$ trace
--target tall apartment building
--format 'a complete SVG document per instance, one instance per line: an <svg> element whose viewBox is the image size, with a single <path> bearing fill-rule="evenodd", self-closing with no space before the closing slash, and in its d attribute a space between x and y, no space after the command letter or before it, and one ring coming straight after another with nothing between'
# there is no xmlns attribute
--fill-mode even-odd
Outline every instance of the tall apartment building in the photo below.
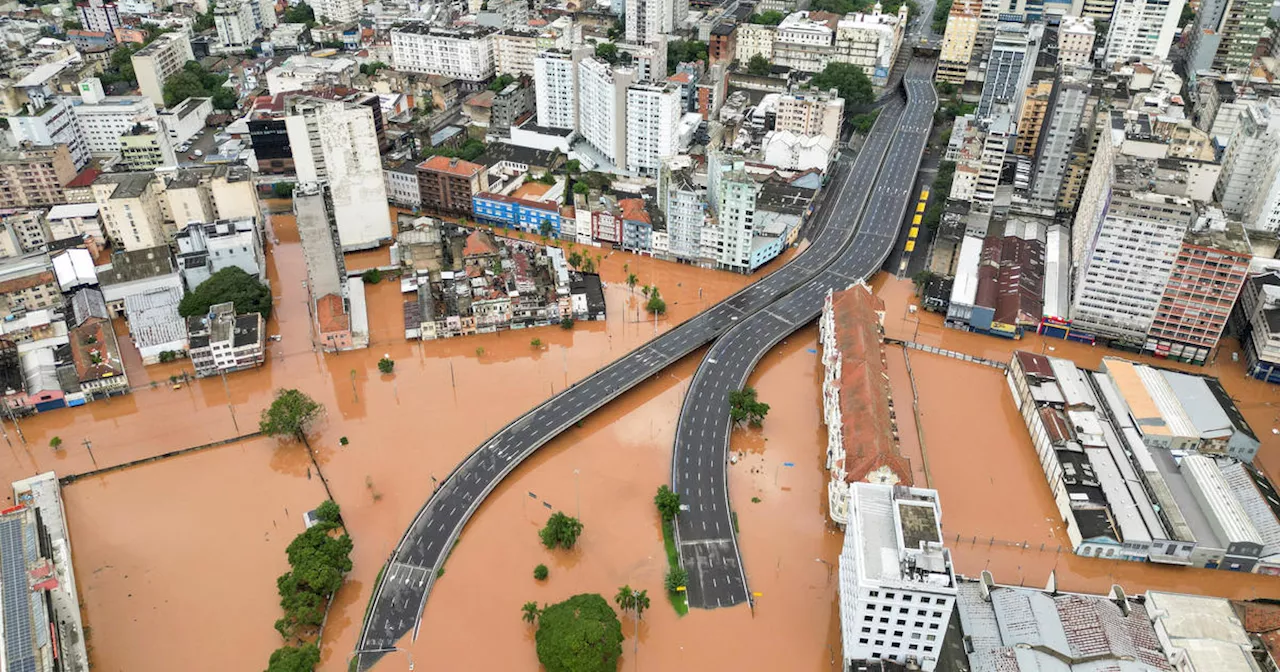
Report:
<svg viewBox="0 0 1280 672"><path fill-rule="evenodd" d="M716 267L743 273L751 273L752 242L755 231L755 214L760 187L746 171L741 161L729 166L722 166L718 160L709 167L709 181L715 171L714 182L709 184L708 193L717 196L716 217L703 229L703 247Z"/></svg>
<svg viewBox="0 0 1280 672"><path fill-rule="evenodd" d="M834 62L858 65L876 86L885 85L901 44L908 14L906 4L902 5L896 15L884 14L879 11L880 6L877 2L871 14L851 13L841 18L837 23L831 58Z"/></svg>
<svg viewBox="0 0 1280 672"><path fill-rule="evenodd" d="M475 82L486 80L494 75L493 46L493 36L495 31L491 28L473 26L457 28L442 27L425 24L411 24L391 29L391 40L393 67L400 71L445 76Z"/></svg>
<svg viewBox="0 0 1280 672"><path fill-rule="evenodd" d="M622 167L627 165L626 111L627 89L636 79L635 69L613 66L595 57L586 57L579 62L578 75L578 130L588 144L603 156L605 160L615 166Z"/></svg>
<svg viewBox="0 0 1280 672"><path fill-rule="evenodd" d="M624 13L625 17L624 31L627 42L638 44L646 44L654 41L661 35L673 33L686 22L689 10L689 0L626 0Z"/></svg>
<svg viewBox="0 0 1280 672"><path fill-rule="evenodd" d="M626 92L626 124L625 133L627 170L632 173L653 177L657 176L664 160L675 154L677 150L676 135L677 124L682 114L679 88L669 83L659 84L639 84L629 87Z"/></svg>
<svg viewBox="0 0 1280 672"><path fill-rule="evenodd" d="M359 17L364 3L360 0L315 0L313 7L317 20L322 23L337 24L355 22Z"/></svg>
<svg viewBox="0 0 1280 672"><path fill-rule="evenodd" d="M487 174L483 166L463 160L436 155L419 164L417 168L421 204L424 210L445 215L470 215L472 211L473 195L488 191Z"/></svg>
<svg viewBox="0 0 1280 672"><path fill-rule="evenodd" d="M826 12L799 11L788 15L777 27L777 36L774 43L774 63L803 72L819 73L831 61L836 30L840 17Z"/></svg>
<svg viewBox="0 0 1280 672"><path fill-rule="evenodd" d="M981 4L981 0L958 0L952 4L948 17L941 47L936 75L938 81L960 85L964 83L971 62L978 33Z"/></svg>
<svg viewBox="0 0 1280 672"><path fill-rule="evenodd" d="M77 3L76 7L80 22L84 30L108 33L113 36L116 29L123 26L116 3L110 0L87 0L86 2Z"/></svg>
<svg viewBox="0 0 1280 672"><path fill-rule="evenodd" d="M299 182L318 183L327 186L331 216L336 222L341 248L347 251L371 248L390 238L392 233L384 174L382 170L373 110L363 104L306 96L292 96L287 99L285 122Z"/></svg>
<svg viewBox="0 0 1280 672"><path fill-rule="evenodd" d="M707 195L705 185L695 182L693 173L687 165L678 166L669 161L662 167L658 191L659 206L665 217L669 241L668 252L673 259L689 263L699 263L703 261L702 246L702 232L707 219Z"/></svg>
<svg viewBox="0 0 1280 672"><path fill-rule="evenodd" d="M64 187L76 177L77 170L65 144L40 147L24 147L12 152L0 152L0 209L17 208L48 207L65 203Z"/></svg>
<svg viewBox="0 0 1280 672"><path fill-rule="evenodd" d="M186 62L194 59L190 41L183 31L164 34L130 57L141 94L151 99L156 108L163 108L165 104L163 92L164 83L168 78L182 69Z"/></svg>
<svg viewBox="0 0 1280 672"><path fill-rule="evenodd" d="M857 662L891 661L903 665L911 663L928 672L936 668L942 649L943 640L956 603L957 587L951 556L942 539L940 506L936 490L859 482L850 485L849 519L839 563L839 605L842 636L844 669L859 669Z"/></svg>
<svg viewBox="0 0 1280 672"><path fill-rule="evenodd" d="M162 205L164 185L161 180L154 172L132 172L104 173L93 182L92 190L106 234L113 244L127 251L140 250L168 244L173 238L176 231L172 225L166 225Z"/></svg>
<svg viewBox="0 0 1280 672"><path fill-rule="evenodd" d="M538 54L533 64L535 97L537 125L545 128L576 129L578 125L578 63L588 53L584 48L571 53L560 51L545 51Z"/></svg>
<svg viewBox="0 0 1280 672"><path fill-rule="evenodd" d="M1193 202L1189 199L1140 191L1121 191L1108 189L1108 196L1101 202L1099 221L1092 240L1080 258L1071 313L1074 327L1137 349L1143 347L1184 237L1196 214Z"/></svg>
<svg viewBox="0 0 1280 672"><path fill-rule="evenodd" d="M1083 18L1088 18L1098 22L1105 22L1110 21L1113 15L1117 0L1084 0L1080 15Z"/></svg>
<svg viewBox="0 0 1280 672"><path fill-rule="evenodd" d="M265 362L266 325L260 313L236 315L233 302L226 302L211 306L207 314L187 318L187 326L190 342L189 356L197 377L204 377L254 368Z"/></svg>
<svg viewBox="0 0 1280 672"><path fill-rule="evenodd" d="M781 131L789 131L800 135L811 136L822 135L837 142L843 118L845 101L834 90L830 92L810 92L783 94L777 100L774 130Z"/></svg>
<svg viewBox="0 0 1280 672"><path fill-rule="evenodd" d="M748 63L752 57L759 55L771 61L773 57L773 46L776 39L777 30L775 26L750 23L742 23L737 26L735 32L735 57L742 64Z"/></svg>
<svg viewBox="0 0 1280 672"><path fill-rule="evenodd" d="M1250 228L1273 226L1271 213L1280 207L1280 195L1274 185L1278 178L1277 169L1280 165L1280 100L1270 99L1264 102L1251 102L1242 113L1223 158L1223 170L1214 193L1226 214L1239 218Z"/></svg>
<svg viewBox="0 0 1280 672"><path fill-rule="evenodd" d="M1248 70L1259 42L1267 34L1266 25L1273 4L1267 0L1202 0L1191 35L1191 43L1187 53L1187 65L1188 75L1194 78L1198 72L1213 71L1226 75L1240 74Z"/></svg>
<svg viewBox="0 0 1280 672"><path fill-rule="evenodd" d="M1054 79L1042 79L1035 82L1024 91L1022 108L1018 123L1018 134L1014 146L1014 153L1023 156L1029 157L1034 155L1040 135L1054 85Z"/></svg>
<svg viewBox="0 0 1280 672"><path fill-rule="evenodd" d="M90 160L90 153L74 114L70 100L66 97L53 97L32 100L27 106L23 114L8 117L9 130L18 146L24 145L39 146L65 145L77 170L84 168Z"/></svg>
<svg viewBox="0 0 1280 672"><path fill-rule="evenodd" d="M984 210L989 211L995 201L1004 169L1004 165L1016 136L1016 128L1010 114L1002 109L987 120L980 157L979 171L974 189L973 202Z"/></svg>
<svg viewBox="0 0 1280 672"><path fill-rule="evenodd" d="M1093 19L1086 17L1068 16L1062 17L1058 30L1058 61L1064 69L1070 69L1091 64L1093 59L1093 54L1096 37L1096 31Z"/></svg>
<svg viewBox="0 0 1280 672"><path fill-rule="evenodd" d="M1015 120L1019 117L1021 95L1029 84L1036 60L1043 31L1043 24L1034 24L1030 27L1013 23L1000 23L995 32L980 100L977 109L977 118L982 119L991 115L996 104L1007 104Z"/></svg>
<svg viewBox="0 0 1280 672"><path fill-rule="evenodd" d="M1183 239L1147 337L1144 350L1147 354L1203 365L1211 359L1245 281L1252 255L1247 236L1239 223L1227 219L1220 210L1212 208L1203 213Z"/></svg>
<svg viewBox="0 0 1280 672"><path fill-rule="evenodd" d="M105 96L97 79L81 82L81 97L68 100L88 151L94 156L111 156L119 151L119 137L128 131L140 121L157 119L157 112L152 100L144 96Z"/></svg>
<svg viewBox="0 0 1280 672"><path fill-rule="evenodd" d="M1061 71L1054 83L1045 118L1039 136L1034 158L1033 176L1029 198L1032 205L1047 209L1057 209L1061 189L1070 163L1075 142L1090 93L1090 83Z"/></svg>
<svg viewBox="0 0 1280 672"><path fill-rule="evenodd" d="M254 40L261 37L261 32L256 23L253 7L257 4L257 0L225 0L214 7L214 17L217 39L214 50L223 53L242 52L252 47Z"/></svg>
<svg viewBox="0 0 1280 672"><path fill-rule="evenodd" d="M1111 20L1104 60L1109 63L1138 59L1146 61L1167 59L1174 36L1178 29L1178 23L1185 0L1117 0Z"/></svg>
<svg viewBox="0 0 1280 672"><path fill-rule="evenodd" d="M534 29L524 26L501 31L493 36L493 44L495 72L501 74L534 76L534 62L541 50L539 33Z"/></svg>
<svg viewBox="0 0 1280 672"><path fill-rule="evenodd" d="M153 120L149 123L139 123L120 136L119 141L120 162L127 170L152 170L177 167L176 153L169 140L167 132L159 125L158 121Z"/></svg>

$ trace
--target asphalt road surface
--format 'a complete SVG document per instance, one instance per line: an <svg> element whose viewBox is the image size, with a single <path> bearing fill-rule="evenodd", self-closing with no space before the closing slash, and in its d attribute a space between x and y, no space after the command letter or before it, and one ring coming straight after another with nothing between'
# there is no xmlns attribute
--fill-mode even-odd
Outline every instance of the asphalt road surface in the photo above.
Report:
<svg viewBox="0 0 1280 672"><path fill-rule="evenodd" d="M844 156L840 156L816 207L811 244L786 265L561 392L509 424L477 448L442 481L415 518L390 557L372 599L356 649L357 670L367 670L391 650L405 633L416 632L427 597L438 572L466 522L484 499L505 476L542 445L621 394L729 330L735 323L756 313L815 276L833 260L852 238L856 217L849 216L844 194L852 184L870 183L875 174L865 175L858 163L851 170ZM902 113L902 101L888 104L880 116L890 121Z"/></svg>
<svg viewBox="0 0 1280 672"><path fill-rule="evenodd" d="M907 208L914 202L912 188L938 104L932 85L933 61L917 60L910 64L902 81L908 98L904 112L900 102L883 110L853 170L856 179L844 188L834 206L840 216L862 219L853 239L820 274L759 312L741 320L714 343L699 365L681 408L673 453L672 488L681 495L682 508L675 527L682 567L688 571L687 595L690 607L713 608L735 605L750 599L730 511L726 470L731 428L728 394L743 387L757 362L769 349L820 314L828 292L842 290L878 271L895 245Z"/></svg>

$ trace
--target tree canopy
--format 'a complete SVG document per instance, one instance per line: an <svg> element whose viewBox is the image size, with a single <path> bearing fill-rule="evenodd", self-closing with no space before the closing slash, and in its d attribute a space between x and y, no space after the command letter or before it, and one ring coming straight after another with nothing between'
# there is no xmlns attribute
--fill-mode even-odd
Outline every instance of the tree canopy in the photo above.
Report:
<svg viewBox="0 0 1280 672"><path fill-rule="evenodd" d="M322 415L324 406L297 389L282 389L277 391L276 396L271 405L262 411L259 428L262 433L272 437L301 440L314 422Z"/></svg>
<svg viewBox="0 0 1280 672"><path fill-rule="evenodd" d="M746 21L749 23L763 25L775 26L781 23L787 14L779 11L771 10L763 12L751 14Z"/></svg>
<svg viewBox="0 0 1280 672"><path fill-rule="evenodd" d="M708 47L706 43L696 40L690 40L684 41L678 40L668 43L668 50L667 64L669 75L674 74L678 64L686 62L699 61L708 62Z"/></svg>
<svg viewBox="0 0 1280 672"><path fill-rule="evenodd" d="M305 24L309 27L314 27L316 23L315 15L313 10L306 2L300 2L296 5L287 7L283 16L283 22L288 23L301 23Z"/></svg>
<svg viewBox="0 0 1280 672"><path fill-rule="evenodd" d="M558 511L549 518L545 527L540 530L539 535L544 545L550 549L561 547L567 550L572 549L583 530L583 524L577 519Z"/></svg>
<svg viewBox="0 0 1280 672"><path fill-rule="evenodd" d="M229 301L233 302L237 314L258 313L265 319L271 315L272 301L269 289L256 278L238 267L232 266L220 270L184 296L179 306L179 314L184 317L206 314L212 305Z"/></svg>
<svg viewBox="0 0 1280 672"><path fill-rule="evenodd" d="M618 49L615 43L607 42L603 42L596 45L595 52L595 56L611 64L617 63L618 59Z"/></svg>
<svg viewBox="0 0 1280 672"><path fill-rule="evenodd" d="M459 158L466 161L473 161L486 151L487 145L479 139L471 138L462 143L459 147L438 147L432 148L427 152L428 156L437 155L452 158Z"/></svg>
<svg viewBox="0 0 1280 672"><path fill-rule="evenodd" d="M679 494L671 490L669 486L662 484L658 489L654 499L656 507L659 511L663 521L672 521L678 512L680 507L680 498Z"/></svg>
<svg viewBox="0 0 1280 672"><path fill-rule="evenodd" d="M748 61L747 69L750 74L759 76L768 75L772 72L772 65L770 61L761 54L755 54Z"/></svg>
<svg viewBox="0 0 1280 672"><path fill-rule="evenodd" d="M537 618L538 628L535 636L538 659L548 672L616 672L621 653L622 631L617 615L604 598L598 594L578 594L558 604L551 605L540 611Z"/></svg>
<svg viewBox="0 0 1280 672"><path fill-rule="evenodd" d="M840 95L845 101L848 106L862 106L869 105L875 101L875 97L872 83L860 66L852 64L831 62L822 71L811 78L810 85L822 90L837 89Z"/></svg>
<svg viewBox="0 0 1280 672"><path fill-rule="evenodd" d="M278 649L271 654L266 672L312 672L320 660L320 652L317 646L311 642L298 647L285 646Z"/></svg>
<svg viewBox="0 0 1280 672"><path fill-rule="evenodd" d="M500 92L510 84L515 81L515 76L508 74L499 74L489 86L489 90L496 92Z"/></svg>
<svg viewBox="0 0 1280 672"><path fill-rule="evenodd" d="M181 71L166 79L163 88L164 102L167 107L171 107L190 97L211 97L214 108L223 109L233 109L238 101L235 92L223 86L227 79L225 75L210 72L195 61L188 61Z"/></svg>
<svg viewBox="0 0 1280 672"><path fill-rule="evenodd" d="M758 401L756 389L748 385L741 390L731 391L729 397L731 418L735 424L746 421L753 427L760 427L770 408L768 404Z"/></svg>

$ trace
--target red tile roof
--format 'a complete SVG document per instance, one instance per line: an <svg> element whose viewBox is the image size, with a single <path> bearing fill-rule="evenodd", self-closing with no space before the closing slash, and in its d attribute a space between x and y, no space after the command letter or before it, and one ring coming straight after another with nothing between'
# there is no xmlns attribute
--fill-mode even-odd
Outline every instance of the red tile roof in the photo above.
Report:
<svg viewBox="0 0 1280 672"><path fill-rule="evenodd" d="M483 231L477 230L468 235L463 250L463 257L481 256L488 255L497 254L498 250L495 242L490 233Z"/></svg>
<svg viewBox="0 0 1280 672"><path fill-rule="evenodd" d="M346 311L342 298L337 294L332 293L324 296L316 301L317 321L321 334L350 331L350 318Z"/></svg>
<svg viewBox="0 0 1280 672"><path fill-rule="evenodd" d="M417 165L419 169L435 172L445 173L468 178L472 177L484 170L483 166L459 159L436 155Z"/></svg>
<svg viewBox="0 0 1280 672"><path fill-rule="evenodd" d="M685 72L681 73L678 73L668 78L669 82L681 84L689 84L692 80L691 74Z"/></svg>
<svg viewBox="0 0 1280 672"><path fill-rule="evenodd" d="M92 185L96 178L103 172L95 168L87 168L65 185L68 188L75 188L88 187Z"/></svg>
<svg viewBox="0 0 1280 672"><path fill-rule="evenodd" d="M842 357L841 375L839 379L842 441L846 453L844 464L847 482L863 481L873 472L886 468L904 485L913 484L913 476L909 460L901 455L891 415L891 396L881 337L879 313L883 313L884 303L860 285L832 294L836 345Z"/></svg>
<svg viewBox="0 0 1280 672"><path fill-rule="evenodd" d="M618 204L621 209L624 220L643 222L647 224L651 224L651 220L649 215L645 208L645 204L643 199L634 198L618 200Z"/></svg>
<svg viewBox="0 0 1280 672"><path fill-rule="evenodd" d="M1242 624L1245 631L1251 633L1265 633L1280 630L1280 605L1242 601L1235 601L1234 605L1238 614L1240 614Z"/></svg>

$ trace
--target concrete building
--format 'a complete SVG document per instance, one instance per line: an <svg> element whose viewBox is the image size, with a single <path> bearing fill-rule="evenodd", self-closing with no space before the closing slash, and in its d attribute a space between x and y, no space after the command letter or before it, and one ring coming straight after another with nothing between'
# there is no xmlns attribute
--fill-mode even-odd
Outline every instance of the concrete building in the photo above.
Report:
<svg viewBox="0 0 1280 672"><path fill-rule="evenodd" d="M1223 170L1214 192L1225 213L1241 219L1247 227L1275 231L1265 228L1280 224L1271 213L1280 208L1280 189L1275 186L1280 180L1277 169L1280 165L1280 100L1269 100L1264 103L1250 103L1241 116L1223 158Z"/></svg>
<svg viewBox="0 0 1280 672"><path fill-rule="evenodd" d="M353 22L358 19L363 8L363 0L315 0L314 10L317 20L322 23L333 24L343 24Z"/></svg>
<svg viewBox="0 0 1280 672"><path fill-rule="evenodd" d="M394 28L391 32L393 67L398 71L439 75L475 82L486 80L495 74L492 51L494 29L479 27L448 28L421 24L410 24Z"/></svg>
<svg viewBox="0 0 1280 672"><path fill-rule="evenodd" d="M233 219L190 224L176 235L175 240L178 246L177 265L187 290L193 291L214 273L233 266L265 283L267 279L265 259L261 232L253 218Z"/></svg>
<svg viewBox="0 0 1280 672"><path fill-rule="evenodd" d="M523 77L494 94L489 123L489 135L504 138L510 136L510 129L523 123L536 114L536 95L531 78Z"/></svg>
<svg viewBox="0 0 1280 672"><path fill-rule="evenodd" d="M407 208L416 209L421 207L421 193L416 166L411 162L404 162L397 165L393 164L384 164L384 174L389 202Z"/></svg>
<svg viewBox="0 0 1280 672"><path fill-rule="evenodd" d="M1167 59L1174 36L1178 29L1178 22L1186 0L1116 0L1113 14L1110 21L1104 60L1109 63L1134 59L1145 61L1159 61Z"/></svg>
<svg viewBox="0 0 1280 672"><path fill-rule="evenodd" d="M1031 27L1013 23L1000 23L995 32L980 100L976 112L978 120L993 115L997 104L1008 105L1014 119L1019 117L1022 94L1029 84L1043 34L1043 25L1034 23Z"/></svg>
<svg viewBox="0 0 1280 672"><path fill-rule="evenodd" d="M326 351L350 350L356 347L353 331L353 315L346 270L339 240L337 222L331 217L327 187L312 183L304 183L295 190L293 201L308 278L308 289L315 342Z"/></svg>
<svg viewBox="0 0 1280 672"><path fill-rule="evenodd" d="M1013 149L1014 153L1020 156L1033 157L1035 154L1044 120L1049 107L1050 98L1054 88L1055 79L1042 79L1033 83L1023 94L1023 104L1017 124L1017 135Z"/></svg>
<svg viewBox="0 0 1280 672"><path fill-rule="evenodd" d="M772 61L773 55L773 46L776 39L777 30L775 26L750 23L742 23L737 26L735 33L735 49L736 59L743 64L749 63L752 57L759 55Z"/></svg>
<svg viewBox="0 0 1280 672"><path fill-rule="evenodd" d="M495 72L501 74L535 76L534 63L541 50L539 32L527 26L517 26L497 33L493 36Z"/></svg>
<svg viewBox="0 0 1280 672"><path fill-rule="evenodd" d="M340 243L345 251L374 248L392 236L386 188L382 170L373 110L362 104L311 97L298 96L288 98L286 124L299 181L321 183L327 186L333 218L337 221Z"/></svg>
<svg viewBox="0 0 1280 672"><path fill-rule="evenodd" d="M86 399L94 400L128 393L130 388L125 367L120 355L119 345L110 321L96 317L91 317L69 331L68 337L79 389Z"/></svg>
<svg viewBox="0 0 1280 672"><path fill-rule="evenodd" d="M166 224L162 213L163 183L153 172L125 172L121 173L104 173L93 183L93 193L108 239L116 246L128 251L146 249L168 244L175 231L174 227Z"/></svg>
<svg viewBox="0 0 1280 672"><path fill-rule="evenodd" d="M171 144L166 130L160 127L159 121L153 120L146 124L141 123L137 124L119 137L119 153L121 166L129 170L152 170L177 167L177 160L175 150Z"/></svg>
<svg viewBox="0 0 1280 672"><path fill-rule="evenodd" d="M1090 83L1063 72L1053 82L1053 89L1047 104L1047 112L1035 151L1033 174L1029 199L1032 205L1049 210L1056 210L1061 190L1090 93Z"/></svg>
<svg viewBox="0 0 1280 672"><path fill-rule="evenodd" d="M66 146L76 170L81 170L88 164L90 153L74 114L70 100L65 97L54 97L39 105L37 100L29 103L22 114L8 117L9 129L18 148L26 146L37 147L45 147L62 144Z"/></svg>
<svg viewBox="0 0 1280 672"><path fill-rule="evenodd" d="M156 364L167 358L166 354L175 355L186 352L188 348L188 337L185 322L177 310L183 295L181 288L166 287L129 295L124 298L124 308L131 339L141 355L144 365Z"/></svg>
<svg viewBox="0 0 1280 672"><path fill-rule="evenodd" d="M626 152L626 168L631 173L656 177L664 161L677 152L675 133L677 124L681 116L679 89L671 84L636 84L626 90L626 125L625 132Z"/></svg>
<svg viewBox="0 0 1280 672"><path fill-rule="evenodd" d="M205 377L254 368L263 364L265 360L266 327L262 316L257 313L237 315L232 302L212 305L207 315L188 317L186 321L190 340L190 358L197 377Z"/></svg>
<svg viewBox="0 0 1280 672"><path fill-rule="evenodd" d="M78 99L70 99L71 107L88 151L95 157L106 157L118 154L120 150L120 137L128 132L141 121L156 119L156 108L151 99L144 96L103 96L101 86L96 79L81 83L82 96ZM89 90L86 96L83 92L87 84Z"/></svg>
<svg viewBox="0 0 1280 672"><path fill-rule="evenodd" d="M785 131L807 136L819 135L838 141L843 117L845 102L834 90L830 92L807 92L783 94L776 99L774 130Z"/></svg>
<svg viewBox="0 0 1280 672"><path fill-rule="evenodd" d="M444 215L470 215L472 211L473 195L488 191L488 176L483 166L463 160L436 155L421 163L417 166L421 206L426 211Z"/></svg>
<svg viewBox="0 0 1280 672"><path fill-rule="evenodd" d="M826 467L829 473L828 506L831 520L842 527L849 523L850 484L861 482L900 486L912 486L914 478L910 461L901 454L894 411L894 403L884 363L883 332L884 304L862 283L845 290L828 293L819 322L821 358L824 367L823 390L823 419L827 429Z"/></svg>
<svg viewBox="0 0 1280 672"><path fill-rule="evenodd" d="M666 219L668 238L668 253L672 259L688 263L701 263L704 257L701 244L703 228L707 220L707 198L705 182L699 186L690 167L674 161L667 161L661 171L658 191L660 208Z"/></svg>
<svg viewBox="0 0 1280 672"><path fill-rule="evenodd" d="M212 98L206 97L191 97L158 115L160 124L166 130L171 146L178 147L190 141L200 132L204 130L207 119L213 114Z"/></svg>
<svg viewBox="0 0 1280 672"><path fill-rule="evenodd" d="M1253 644L1228 600L1219 598L1149 591L1145 594L1147 611L1162 651L1174 669L1186 672L1253 672L1260 669L1252 654Z"/></svg>
<svg viewBox="0 0 1280 672"><path fill-rule="evenodd" d="M1058 28L1058 61L1067 72L1075 68L1090 65L1093 61L1093 54L1096 37L1096 32L1093 19L1086 17L1078 17L1069 15L1062 18Z"/></svg>
<svg viewBox="0 0 1280 672"><path fill-rule="evenodd" d="M851 13L838 20L834 37L832 61L860 66L875 85L882 86L886 84L900 46L907 21L907 12L903 4L896 15L885 14L880 11L881 7L877 2L871 14Z"/></svg>
<svg viewBox="0 0 1280 672"><path fill-rule="evenodd" d="M944 544L940 525L941 513L936 490L867 483L854 483L850 491L850 517L839 562L840 618L845 669L858 669L856 663L871 661L890 661L903 665L914 663L927 672L935 669L941 655L943 638L955 606L957 587L949 551Z"/></svg>
<svg viewBox="0 0 1280 672"><path fill-rule="evenodd" d="M50 209L46 216L50 240L82 239L87 236L100 246L105 244L105 235L102 226L97 203L59 204Z"/></svg>
<svg viewBox="0 0 1280 672"><path fill-rule="evenodd" d="M1092 240L1081 260L1076 282L1072 310L1073 323L1083 330L1131 347L1140 347L1144 345L1183 239L1196 214L1193 203L1188 199L1138 191L1122 192L1112 192L1100 209L1100 220Z"/></svg>
<svg viewBox="0 0 1280 672"><path fill-rule="evenodd" d="M114 35L115 30L123 26L116 3L110 0L88 0L84 2L75 4L81 26L86 30L102 32Z"/></svg>
<svg viewBox="0 0 1280 672"><path fill-rule="evenodd" d="M979 26L979 19L981 3L977 0L958 0L952 4L948 17L941 47L936 77L938 81L959 85L963 84L967 75L969 64L972 59Z"/></svg>
<svg viewBox="0 0 1280 672"><path fill-rule="evenodd" d="M220 53L242 52L251 48L255 40L260 39L262 35L255 22L253 7L257 0L229 0L215 5L214 16L217 40L211 47L212 51Z"/></svg>
<svg viewBox="0 0 1280 672"><path fill-rule="evenodd" d="M57 308L62 305L62 298L48 256L42 253L35 253L0 261L0 318L28 311Z"/></svg>
<svg viewBox="0 0 1280 672"><path fill-rule="evenodd" d="M713 161L709 166L709 193L718 196L714 217L703 230L703 249L709 253L711 263L717 267L744 273L748 273L754 270L751 266L752 241L755 228L754 222L759 185L746 173L744 164L738 162L725 166Z"/></svg>
<svg viewBox="0 0 1280 672"><path fill-rule="evenodd" d="M585 49L572 52L544 51L538 54L533 64L535 98L538 127L576 130L578 126L578 63L587 53Z"/></svg>
<svg viewBox="0 0 1280 672"><path fill-rule="evenodd" d="M579 62L578 73L578 129L584 140L608 162L617 167L625 167L627 163L627 116L626 112L627 90L636 79L636 72L633 68L615 67L600 59L588 56Z"/></svg>
<svg viewBox="0 0 1280 672"><path fill-rule="evenodd" d="M1280 273L1271 271L1251 276L1244 284L1232 316L1233 332L1237 334L1244 352L1248 375L1272 383L1280 383Z"/></svg>
<svg viewBox="0 0 1280 672"><path fill-rule="evenodd" d="M302 54L295 54L286 59L283 63L267 71L266 78L269 93L273 96L290 91L304 91L317 88L338 87L347 87L351 85L352 77L359 73L355 60L341 57L318 58Z"/></svg>
<svg viewBox="0 0 1280 672"><path fill-rule="evenodd" d="M65 144L43 147L26 147L10 152L0 152L0 208L15 208L48 207L65 202L64 187L75 179L77 170Z"/></svg>
<svg viewBox="0 0 1280 672"><path fill-rule="evenodd" d="M1217 209L1211 209L1199 217L1181 243L1143 349L1148 354L1196 364L1207 364L1216 355L1218 343L1245 280L1252 254L1248 239L1239 223L1226 219Z"/></svg>
<svg viewBox="0 0 1280 672"><path fill-rule="evenodd" d="M168 78L182 69L186 62L194 59L190 41L186 33L179 31L162 35L131 57L136 77L141 93L152 101L157 108L163 108L165 104L163 92L164 83Z"/></svg>
<svg viewBox="0 0 1280 672"><path fill-rule="evenodd" d="M777 35L774 45L774 63L800 71L813 73L820 72L832 58L834 47L835 35L840 17L826 12L799 11L789 15L777 26Z"/></svg>
<svg viewBox="0 0 1280 672"><path fill-rule="evenodd" d="M1246 73L1253 61L1259 41L1269 33L1266 25L1273 3L1263 0L1206 0L1200 4L1195 23L1190 31L1191 41L1187 54L1187 70L1190 77L1194 79L1201 73L1212 71L1224 75L1240 75Z"/></svg>

